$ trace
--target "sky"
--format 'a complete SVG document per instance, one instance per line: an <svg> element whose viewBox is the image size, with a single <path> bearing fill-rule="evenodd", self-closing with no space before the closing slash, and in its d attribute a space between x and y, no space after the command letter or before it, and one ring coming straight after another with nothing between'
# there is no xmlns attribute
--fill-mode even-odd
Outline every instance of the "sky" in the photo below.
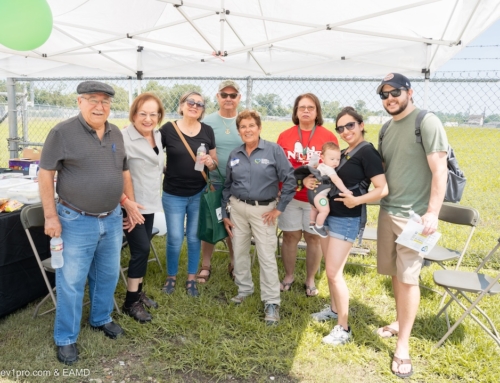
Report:
<svg viewBox="0 0 500 383"><path fill-rule="evenodd" d="M474 40L465 48L460 51L457 55L442 66L440 68L437 72L460 71L458 72L469 71L475 72L480 71L500 72L500 20L498 20L484 32ZM479 45L497 45L492 47L474 47ZM496 58L496 60L486 60L483 58ZM464 58L469 58L468 60L461 60ZM469 59L474 57L474 61ZM475 59L477 58L482 58L482 60Z"/></svg>

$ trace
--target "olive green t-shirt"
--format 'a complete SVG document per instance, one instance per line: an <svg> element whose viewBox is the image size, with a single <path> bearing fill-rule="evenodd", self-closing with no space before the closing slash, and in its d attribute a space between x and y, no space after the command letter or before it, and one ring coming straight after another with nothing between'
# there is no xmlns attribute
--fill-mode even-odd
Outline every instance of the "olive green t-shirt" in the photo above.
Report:
<svg viewBox="0 0 500 383"><path fill-rule="evenodd" d="M386 177L390 194L381 200L381 207L392 215L408 218L410 209L422 216L427 211L430 195L432 175L427 160L427 155L434 152L447 151L448 143L446 133L442 124L438 117L431 113L426 115L421 124L421 134L423 146L416 142L415 129L415 122L419 109L415 109L412 113L398 121L392 121L385 133L382 144L382 155L385 165Z"/></svg>

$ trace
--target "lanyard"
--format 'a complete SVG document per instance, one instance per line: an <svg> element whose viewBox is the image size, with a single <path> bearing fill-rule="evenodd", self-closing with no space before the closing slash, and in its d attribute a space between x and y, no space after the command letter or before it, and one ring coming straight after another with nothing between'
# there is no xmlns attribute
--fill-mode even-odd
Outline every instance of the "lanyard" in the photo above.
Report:
<svg viewBox="0 0 500 383"><path fill-rule="evenodd" d="M302 140L302 135L300 127L300 125L296 125L298 126L298 133L300 142L303 147L303 154L306 154L307 150L315 132L317 125L315 125L310 134L308 142L306 146L303 145Z"/></svg>

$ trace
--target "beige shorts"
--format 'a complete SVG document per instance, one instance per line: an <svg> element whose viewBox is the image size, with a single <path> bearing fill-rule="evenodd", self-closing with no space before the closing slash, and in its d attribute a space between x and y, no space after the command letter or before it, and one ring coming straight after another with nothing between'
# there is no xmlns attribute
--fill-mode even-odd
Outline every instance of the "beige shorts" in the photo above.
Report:
<svg viewBox="0 0 500 383"><path fill-rule="evenodd" d="M278 228L283 231L296 231L301 230L313 234L318 235L309 228L311 205L307 202L299 201L295 199L292 199L284 211L278 217Z"/></svg>
<svg viewBox="0 0 500 383"><path fill-rule="evenodd" d="M396 276L400 282L412 285L419 285L419 277L423 262L423 257L416 251L396 243L395 241L402 231L408 220L408 219L391 215L381 208L378 219L377 236L377 270L379 274Z"/></svg>

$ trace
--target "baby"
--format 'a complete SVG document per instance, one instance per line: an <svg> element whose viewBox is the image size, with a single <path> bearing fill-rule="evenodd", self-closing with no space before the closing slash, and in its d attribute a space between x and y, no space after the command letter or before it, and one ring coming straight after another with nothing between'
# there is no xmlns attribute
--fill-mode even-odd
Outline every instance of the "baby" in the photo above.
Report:
<svg viewBox="0 0 500 383"><path fill-rule="evenodd" d="M323 162L318 165L317 169L321 174L323 176L328 176L335 186L343 193L352 194L352 191L348 190L334 169L339 166L341 155L340 147L331 141L325 143L322 147L321 158ZM317 193L314 198L314 204L311 209L310 218L310 228L323 238L327 238L328 234L326 229L323 225L330 211L329 204L328 194L332 188L326 188Z"/></svg>

